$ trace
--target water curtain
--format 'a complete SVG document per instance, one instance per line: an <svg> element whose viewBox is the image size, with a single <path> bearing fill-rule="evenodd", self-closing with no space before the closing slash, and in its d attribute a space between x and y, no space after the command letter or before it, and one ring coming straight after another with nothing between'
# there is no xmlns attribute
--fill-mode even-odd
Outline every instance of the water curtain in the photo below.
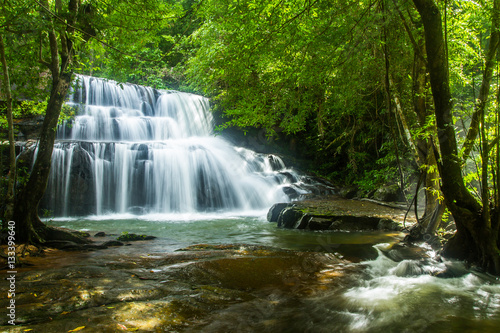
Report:
<svg viewBox="0 0 500 333"><path fill-rule="evenodd" d="M291 171L283 172L285 165L277 156L258 154L247 149L236 147L213 133L213 121L208 99L198 95L172 91L161 91L146 87L79 75L70 94L68 104L78 110L76 116L58 127L57 140L54 148L52 169L43 206L57 216L76 216L115 213L145 214L150 213L183 213L225 211L241 211L267 208L276 202L289 200L282 188L294 180Z"/></svg>

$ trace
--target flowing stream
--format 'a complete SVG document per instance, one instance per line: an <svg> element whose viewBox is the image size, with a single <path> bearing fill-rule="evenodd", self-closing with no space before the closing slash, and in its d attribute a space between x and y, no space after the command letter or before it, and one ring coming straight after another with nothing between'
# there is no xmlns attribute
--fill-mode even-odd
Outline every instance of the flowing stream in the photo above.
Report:
<svg viewBox="0 0 500 333"><path fill-rule="evenodd" d="M76 118L58 128L58 137L53 156L53 166L43 207L54 216L48 224L93 232L102 231L109 233L129 232L158 236L157 240L149 244L151 250L172 251L192 244L207 243L215 244L240 243L263 245L298 251L330 252L349 260L355 268L344 284L329 288L320 294L295 298L282 295L283 306L268 313L261 313L258 319L263 322L272 321L277 332L497 332L500 327L500 286L494 278L468 271L459 263L442 261L432 250L424 248L418 256L390 247L401 239L401 234L379 232L359 233L306 232L297 230L283 230L265 221L266 212L273 203L290 201L286 189L292 189L296 193L306 193L311 180L287 168L278 156L258 154L250 150L233 146L213 133L213 121L207 99L193 94L163 91L79 75L77 86L72 92L69 104L78 110ZM212 332L221 327L242 323L251 328L253 317L244 318L245 305L238 305L234 310L239 316L236 321L228 308L227 316L215 317ZM225 321L224 325L215 325L216 320ZM447 277L438 277L440 272L447 272Z"/></svg>

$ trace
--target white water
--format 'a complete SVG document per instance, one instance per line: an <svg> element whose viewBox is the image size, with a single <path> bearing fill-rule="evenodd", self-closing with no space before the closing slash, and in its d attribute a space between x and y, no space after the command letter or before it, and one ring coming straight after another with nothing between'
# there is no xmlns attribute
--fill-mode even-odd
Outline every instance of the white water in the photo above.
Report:
<svg viewBox="0 0 500 333"><path fill-rule="evenodd" d="M498 280L485 274L468 272L461 262L443 260L430 249L426 251L427 258L394 260L383 254L389 249L389 244L377 244L375 248L379 256L374 260L364 261L359 264L365 267L364 274L352 287L346 288L343 292L329 293L311 300L309 305L321 312L328 312L329 317L337 321L340 331L355 332L497 332L500 325L500 285ZM439 273L447 271L451 275L447 277L439 277ZM322 327L328 323L318 323L316 327Z"/></svg>
<svg viewBox="0 0 500 333"><path fill-rule="evenodd" d="M78 108L78 114L74 119L58 128L57 142L54 147L53 162L46 196L42 206L57 216L76 216L132 213L137 214L157 214L238 211L244 211L269 208L273 203L290 201L281 188L291 181L282 172L292 173L298 179L298 175L287 169L279 157L262 155L246 149L233 146L223 139L213 134L213 120L208 100L201 96L179 92L157 91L147 87L125 84L84 76L78 76L78 86L71 92L69 104Z"/></svg>

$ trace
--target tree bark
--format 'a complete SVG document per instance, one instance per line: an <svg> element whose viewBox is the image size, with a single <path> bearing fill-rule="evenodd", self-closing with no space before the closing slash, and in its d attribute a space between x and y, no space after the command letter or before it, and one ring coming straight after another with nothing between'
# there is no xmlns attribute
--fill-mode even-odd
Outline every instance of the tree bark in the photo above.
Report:
<svg viewBox="0 0 500 333"><path fill-rule="evenodd" d="M40 132L35 163L26 186L17 195L14 216L18 230L16 234L18 242L43 243L47 234L47 228L41 221L38 215L38 209L39 203L45 191L50 172L52 154L57 128L57 124L61 110L70 86L73 72L70 67L73 56L73 43L70 37L73 31L73 27L78 11L79 0L70 0L68 7L67 24L59 33L59 38L54 26L48 32L51 59L47 61L39 60L48 66L51 72L52 80L50 95L45 116ZM48 2L44 0L42 11L47 10Z"/></svg>
<svg viewBox="0 0 500 333"><path fill-rule="evenodd" d="M0 33L0 56L2 65L3 77L2 87L5 94L7 113L9 148L9 171L7 188L6 199L6 206L4 214L4 221L7 222L13 218L15 193L16 169L16 159L15 144L13 124L12 96L10 87L9 68L7 62L3 37L3 33Z"/></svg>
<svg viewBox="0 0 500 333"><path fill-rule="evenodd" d="M56 132L58 119L71 82L72 72L66 72L59 76L58 80L53 80L50 96L44 120L41 128L40 137L38 144L36 158L33 168L26 186L21 190L17 197L14 216L17 225L21 226L17 234L20 242L39 243L43 243L45 236L44 234L45 226L40 220L38 216L38 205L45 191L50 171L52 154Z"/></svg>
<svg viewBox="0 0 500 333"><path fill-rule="evenodd" d="M409 126L408 115L400 105L399 99L396 93L394 96L396 109L401 120L408 140L415 153L416 162L422 173L425 197L425 212L423 216L419 218L418 225L411 229L410 235L407 239L411 241L420 241L423 239L435 239L432 237L428 237L435 234L441 223L442 215L444 211L444 204L440 204L441 193L437 163L433 150L434 150L432 137L436 136L434 132L428 133L422 136L413 136ZM410 27L404 15L399 8L396 0L393 0L394 5L404 25L410 39L412 43L414 55L412 81L413 79L413 111L417 116L417 122L412 126L426 127L428 120L432 113L428 107L429 102L427 91L428 86L426 60L424 57L425 51L425 42L423 34L418 33L416 37L412 31L418 30L416 26ZM390 79L391 86L394 86L392 78Z"/></svg>
<svg viewBox="0 0 500 333"><path fill-rule="evenodd" d="M446 58L441 16L438 8L433 0L413 0L416 7L422 19L424 26L428 66L431 86L435 107L435 112L441 158L440 167L440 174L442 181L442 190L446 204L454 217L457 228L456 234L446 245L444 251L445 255L467 260L495 274L500 275L500 256L497 245L498 235L498 227L492 228L485 224L482 215L482 208L480 204L467 189L461 173L461 161L458 156L457 144L452 115L453 105L449 85L448 67Z"/></svg>
<svg viewBox="0 0 500 333"><path fill-rule="evenodd" d="M426 136L417 138L416 143L419 162L419 166L423 167L425 190L425 212L420 223L422 236L434 234L441 224L441 220L445 207L444 203L440 203L441 191L439 179L438 165L434 151L434 133L430 133ZM414 110L417 116L418 121L421 127L425 127L432 112L427 106L429 102L427 94L428 83L427 76L427 63L422 57L425 52L425 41L423 35L414 45L417 49L414 56L413 82L414 104Z"/></svg>

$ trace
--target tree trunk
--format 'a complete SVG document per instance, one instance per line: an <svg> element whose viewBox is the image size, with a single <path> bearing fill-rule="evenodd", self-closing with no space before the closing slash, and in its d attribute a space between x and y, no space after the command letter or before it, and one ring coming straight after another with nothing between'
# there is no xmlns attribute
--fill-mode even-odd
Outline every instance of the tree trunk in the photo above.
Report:
<svg viewBox="0 0 500 333"><path fill-rule="evenodd" d="M412 241L430 240L440 226L445 206L439 202L441 195L437 162L432 150L434 150L432 136L433 138L435 133L428 133L424 136L413 136L409 125L408 116L400 105L398 95L394 94L396 110L401 120L407 139L415 153L415 158L418 166L422 173L424 187L425 201L425 211L423 216L419 219L418 224L411 229L410 234L407 240ZM392 0L396 9L404 25L413 46L414 55L413 70L413 111L417 116L417 121L415 125L421 128L426 126L431 113L427 106L429 103L427 91L428 84L427 75L426 61L424 57L425 51L425 42L423 34L419 34L415 39L412 32L418 29L414 25L411 29L404 15L399 8L396 0ZM391 77L390 82L391 86L395 86ZM415 201L417 206L418 201Z"/></svg>
<svg viewBox="0 0 500 333"><path fill-rule="evenodd" d="M44 121L42 125L40 137L37 149L36 159L27 184L19 193L16 200L15 219L17 225L21 227L18 232L19 242L33 242L38 243L43 242L45 225L40 220L38 216L38 205L45 191L50 171L52 154L56 132L58 119L71 82L72 72L66 72L59 76L59 79L53 81L49 100Z"/></svg>
<svg viewBox="0 0 500 333"><path fill-rule="evenodd" d="M444 254L460 259L465 259L495 274L500 275L500 256L497 245L498 235L498 225L493 228L485 223L482 217L482 207L475 199L466 188L461 171L461 161L458 157L457 141L453 124L452 111L453 107L449 84L448 71L441 17L439 9L433 0L413 0L415 5L422 19L424 26L428 65L432 92L434 101L440 153L441 154L440 173L442 181L442 190L446 204L453 216L457 227L457 231L453 238L445 245Z"/></svg>
<svg viewBox="0 0 500 333"><path fill-rule="evenodd" d="M50 49L50 61L38 60L50 69L52 80L50 95L44 120L41 128L36 157L29 179L25 187L20 190L16 199L14 214L17 230L17 242L43 243L47 235L48 229L41 221L38 215L38 206L46 188L51 166L51 160L59 116L70 86L73 72L70 68L73 56L73 43L70 37L74 30L73 26L78 12L79 0L70 0L68 4L67 25L57 34L52 21L52 27L48 32L48 37ZM49 8L48 1L46 0L41 5L41 11L45 11ZM58 2L56 8L60 12L62 3Z"/></svg>
<svg viewBox="0 0 500 333"><path fill-rule="evenodd" d="M2 65L3 77L2 87L5 94L7 113L9 148L9 171L7 189L5 201L6 206L3 218L5 223L13 219L14 207L16 172L16 161L15 144L13 124L12 96L10 86L9 70L6 57L3 36L0 32L0 56Z"/></svg>
<svg viewBox="0 0 500 333"><path fill-rule="evenodd" d="M419 224L421 237L428 237L433 235L440 226L443 213L445 208L444 203L440 203L441 191L439 180L438 166L434 152L434 144L431 138L436 136L432 133L425 137L416 139L416 144L419 163L418 163L421 168L423 167L425 192L425 212ZM415 51L414 60L413 79L414 109L419 123L422 128L427 125L431 112L428 108L428 100L426 91L428 86L426 61L422 57L425 52L425 43L424 38L419 38L414 44Z"/></svg>

